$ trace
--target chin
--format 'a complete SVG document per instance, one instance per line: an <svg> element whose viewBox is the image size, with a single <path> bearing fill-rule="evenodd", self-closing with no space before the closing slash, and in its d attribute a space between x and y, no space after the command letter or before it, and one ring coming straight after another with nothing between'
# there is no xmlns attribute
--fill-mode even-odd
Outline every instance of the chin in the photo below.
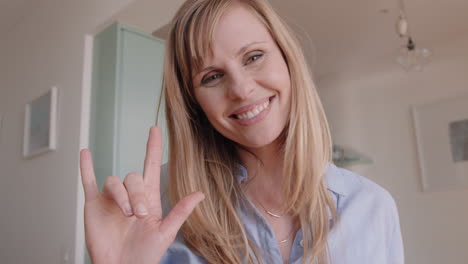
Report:
<svg viewBox="0 0 468 264"><path fill-rule="evenodd" d="M270 146L277 143L284 129L284 126L280 125L284 122L278 122L273 124L269 123L266 123L262 126L256 127L254 130L253 128L240 130L234 129L222 129L218 130L224 137L228 138L233 141L245 148L252 149L259 149Z"/></svg>
<svg viewBox="0 0 468 264"><path fill-rule="evenodd" d="M236 142L245 147L251 149L258 149L262 148L267 147L275 143L279 137L280 132L276 135L271 134L269 135L264 135L266 134L261 135L257 135L254 137L244 137L243 140L237 141Z"/></svg>

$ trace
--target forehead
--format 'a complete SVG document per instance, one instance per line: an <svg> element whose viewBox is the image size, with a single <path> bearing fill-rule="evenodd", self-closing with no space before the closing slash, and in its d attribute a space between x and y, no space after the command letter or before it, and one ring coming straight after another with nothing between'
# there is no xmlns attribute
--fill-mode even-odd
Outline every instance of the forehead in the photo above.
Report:
<svg viewBox="0 0 468 264"><path fill-rule="evenodd" d="M236 56L238 51L246 45L255 42L273 42L272 38L268 30L251 8L243 4L235 3L230 6L220 17L216 25L214 25L212 38L210 43L211 48L210 52L204 53L207 55L203 59L203 65L207 66L207 65L215 62L219 59L226 58L232 58Z"/></svg>

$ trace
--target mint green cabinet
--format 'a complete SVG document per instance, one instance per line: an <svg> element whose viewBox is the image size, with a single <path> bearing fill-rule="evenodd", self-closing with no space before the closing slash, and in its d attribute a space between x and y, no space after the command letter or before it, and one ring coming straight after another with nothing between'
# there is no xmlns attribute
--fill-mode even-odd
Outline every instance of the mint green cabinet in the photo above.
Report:
<svg viewBox="0 0 468 264"><path fill-rule="evenodd" d="M123 179L130 172L142 173L146 149L146 144L150 127L156 124L156 118L159 100L161 93L164 51L164 42L148 34L132 28L121 23L115 23L97 35L94 40L93 57L93 74L90 133L90 148L93 154L96 175L98 184L101 189L107 176L115 175ZM167 162L167 138L164 114L164 105L160 109L158 125L163 129L163 162Z"/></svg>
<svg viewBox="0 0 468 264"><path fill-rule="evenodd" d="M146 149L146 144L150 127L156 124L157 111L161 93L164 51L164 42L146 33L117 22L94 37L93 58L90 128L90 148L92 152L98 186L102 190L103 183L108 176L114 175L119 177L123 180L129 172L135 172L142 173ZM157 125L161 127L163 134L163 163L167 162L168 153L166 125L164 111L164 105L161 105ZM87 254L86 255L86 263L91 263Z"/></svg>

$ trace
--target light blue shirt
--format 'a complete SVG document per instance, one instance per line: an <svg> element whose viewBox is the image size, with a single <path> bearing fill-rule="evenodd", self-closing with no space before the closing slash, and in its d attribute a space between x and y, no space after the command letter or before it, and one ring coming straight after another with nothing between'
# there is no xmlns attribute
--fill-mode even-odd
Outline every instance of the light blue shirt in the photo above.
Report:
<svg viewBox="0 0 468 264"><path fill-rule="evenodd" d="M370 180L345 169L339 168L332 164L328 164L324 174L329 192L330 191L339 215L339 220L331 229L328 239L329 249L333 264L404 264L404 253L398 213L394 199L386 190ZM238 213L242 220L248 236L263 252L264 261L269 264L283 264L282 259L277 241L271 227L259 211L249 203L241 203ZM208 263L202 257L197 255L186 246L180 233L159 264L191 264ZM300 228L296 235L291 249L289 261L290 264L302 264L303 249L302 244L302 232ZM248 176L245 168L241 167L236 177L239 182L245 181ZM167 174L165 166L163 166L161 176L161 186L167 183ZM168 210L167 205L163 201L163 209L166 215Z"/></svg>

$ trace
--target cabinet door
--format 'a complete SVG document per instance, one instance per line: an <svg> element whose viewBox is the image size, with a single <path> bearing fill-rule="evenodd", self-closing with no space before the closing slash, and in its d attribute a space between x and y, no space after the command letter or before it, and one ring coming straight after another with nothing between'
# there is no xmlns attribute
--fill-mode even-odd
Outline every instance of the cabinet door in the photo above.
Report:
<svg viewBox="0 0 468 264"><path fill-rule="evenodd" d="M116 125L117 129L116 170L118 176L123 177L130 172L135 171L141 173L143 172L143 164L146 152L146 144L150 127L155 124L159 99L161 95L162 78L164 54L164 42L152 37L139 32L122 28L120 41L121 53L121 61L119 64L117 76L120 77L119 81L119 91L117 94L117 114ZM163 107L161 107L160 112L159 125L166 132L165 125ZM167 162L167 146L163 156L163 162ZM163 139L166 144L168 141Z"/></svg>
<svg viewBox="0 0 468 264"><path fill-rule="evenodd" d="M90 148L93 153L93 158L98 186L101 191L104 181L108 176L115 175L123 179L130 172L142 173L144 160L146 152L146 144L150 127L155 125L157 110L161 95L164 49L164 42L148 34L116 22L95 36L93 52L93 76L90 127ZM163 163L167 162L168 156L167 139L164 104L160 108L158 123L163 133ZM87 250L86 251L86 263L91 264Z"/></svg>

